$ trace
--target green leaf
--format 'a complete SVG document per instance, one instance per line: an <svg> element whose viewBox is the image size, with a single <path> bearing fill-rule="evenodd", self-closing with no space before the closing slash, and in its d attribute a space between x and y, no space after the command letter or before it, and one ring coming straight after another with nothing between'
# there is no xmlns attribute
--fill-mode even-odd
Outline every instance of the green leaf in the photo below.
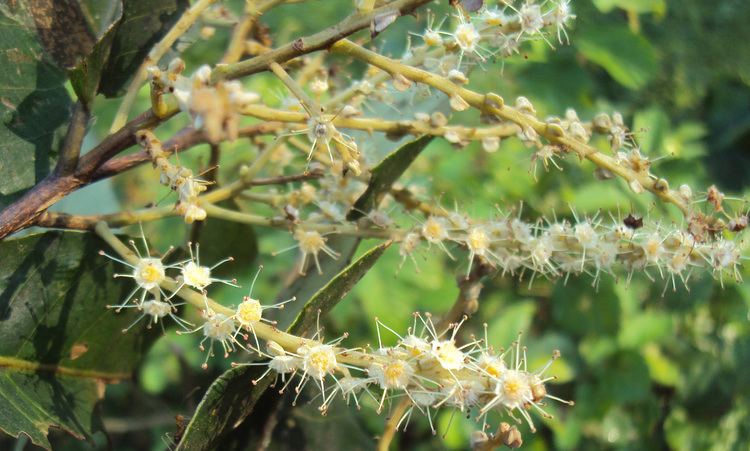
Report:
<svg viewBox="0 0 750 451"><path fill-rule="evenodd" d="M576 44L581 53L589 60L605 69L611 77L624 86L630 89L640 89L653 79L658 69L655 51L647 39L640 35L635 34L624 26L597 26L582 27L576 40Z"/></svg>
<svg viewBox="0 0 750 451"><path fill-rule="evenodd" d="M618 341L621 348L626 349L635 349L650 343L658 343L673 335L674 331L673 325L672 316L666 313L648 311L636 315L627 319L623 324L618 336Z"/></svg>
<svg viewBox="0 0 750 451"><path fill-rule="evenodd" d="M645 154L653 157L661 154L664 140L670 129L670 122L668 116L662 110L655 108L650 108L645 110L639 111L635 114L633 122L633 130L639 131L638 142L640 148Z"/></svg>
<svg viewBox="0 0 750 451"><path fill-rule="evenodd" d="M120 1L114 0L105 4L92 5L86 12L95 19L101 30L97 35L97 39L91 50L87 53L69 73L71 84L78 98L86 105L91 105L97 92L100 83L102 72L109 58L112 45L119 25L123 17L122 11L123 7Z"/></svg>
<svg viewBox="0 0 750 451"><path fill-rule="evenodd" d="M342 271L314 295L310 298L289 329L291 333L299 335L308 335L315 324L318 310L323 316L334 307L354 286L370 269L392 242L388 241L371 249Z"/></svg>
<svg viewBox="0 0 750 451"><path fill-rule="evenodd" d="M106 305L122 300L133 287L113 277L115 264L97 254L102 244L94 235L77 232L49 232L0 242L0 322L0 405L0 429L13 436L27 434L35 445L50 448L47 436L49 427L61 429L80 439L88 438L102 427L94 407L103 395L103 384L129 378L135 366L151 341L152 335L132 330L126 335L119 332L138 316L138 312L116 314L106 309Z"/></svg>
<svg viewBox="0 0 750 451"><path fill-rule="evenodd" d="M361 218L368 212L377 206L394 182L399 179L404 172L422 151L432 140L433 136L423 136L405 144L385 157L372 171L370 180L366 190L355 203L352 209L347 216L347 220L355 220Z"/></svg>
<svg viewBox="0 0 750 451"><path fill-rule="evenodd" d="M355 237L335 235L328 239L327 245L340 254L337 259L324 258L320 261L322 274L313 269L308 270L304 276L297 276L289 286L282 290L276 299L285 300L294 297L301 301L310 299L337 274L350 264L361 240ZM283 310L277 312L276 318L281 328L287 328L296 319L299 312L305 305L301 302L289 303Z"/></svg>
<svg viewBox="0 0 750 451"><path fill-rule="evenodd" d="M238 367L226 371L211 385L195 412L185 431L182 439L178 445L177 450L199 450L215 448L223 436L252 413L253 408L272 381L272 377L266 377L256 385L251 382L263 372L261 367ZM327 284L311 297L289 330L294 333L303 334L314 324L317 316L317 309L321 309L324 313L340 301L372 266L391 243L387 242L375 247L367 252L340 272Z"/></svg>
<svg viewBox="0 0 750 451"><path fill-rule="evenodd" d="M229 256L234 257L234 262L223 264L215 268L211 273L221 276L225 276L238 273L238 265L242 265L241 270L247 274L253 274L253 270L248 270L255 260L258 252L258 244L255 232L252 226L232 221L228 221L217 218L210 218L201 225L199 244L200 242L200 259L207 264L213 265Z"/></svg>
<svg viewBox="0 0 750 451"><path fill-rule="evenodd" d="M188 0L129 0L124 2L121 21L112 39L111 56L102 70L99 91L107 97L117 97L147 55L150 50L172 26L189 4Z"/></svg>
<svg viewBox="0 0 750 451"><path fill-rule="evenodd" d="M665 0L593 0L594 5L602 12L608 12L615 8L620 8L624 10L639 13L653 13L659 15L663 15L666 11L666 4Z"/></svg>
<svg viewBox="0 0 750 451"><path fill-rule="evenodd" d="M6 206L47 175L52 167L70 115L70 99L65 87L65 75L46 54L38 36L31 16L24 6L24 2L14 2L0 7L0 116L2 120L0 127L0 141L2 145L2 157L0 161L0 209Z"/></svg>
<svg viewBox="0 0 750 451"><path fill-rule="evenodd" d="M526 333L529 329L533 316L536 310L536 302L529 300L519 302L515 303L501 310L491 325L488 331L488 336L489 342L494 344L499 347L509 347L513 341L517 339L519 333Z"/></svg>

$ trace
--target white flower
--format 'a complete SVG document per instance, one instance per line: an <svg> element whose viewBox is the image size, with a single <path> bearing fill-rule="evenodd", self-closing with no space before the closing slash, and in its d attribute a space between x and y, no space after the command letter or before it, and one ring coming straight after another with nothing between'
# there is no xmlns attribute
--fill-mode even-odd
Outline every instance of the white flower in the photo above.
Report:
<svg viewBox="0 0 750 451"><path fill-rule="evenodd" d="M297 352L302 358L302 368L305 373L314 379L321 380L326 376L333 373L338 369L338 365L336 357L336 353L332 345L318 344L310 347L305 346L298 349Z"/></svg>

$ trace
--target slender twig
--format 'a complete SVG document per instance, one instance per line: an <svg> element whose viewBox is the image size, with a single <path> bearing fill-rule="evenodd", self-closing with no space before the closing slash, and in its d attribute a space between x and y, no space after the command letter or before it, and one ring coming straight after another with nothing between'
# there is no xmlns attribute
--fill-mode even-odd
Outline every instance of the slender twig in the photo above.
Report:
<svg viewBox="0 0 750 451"><path fill-rule="evenodd" d="M56 176L64 176L72 174L77 167L82 144L90 117L90 110L79 100L73 107L69 126L60 152L55 170Z"/></svg>
<svg viewBox="0 0 750 451"><path fill-rule="evenodd" d="M255 24L259 16L270 9L284 2L286 0L267 0L261 3L247 1L244 15L237 25L235 26L226 51L221 61L224 64L234 63L240 60L244 54L247 36L250 32Z"/></svg>
<svg viewBox="0 0 750 451"><path fill-rule="evenodd" d="M392 135L421 135L444 136L451 132L464 139L481 139L487 137L506 137L515 135L521 130L516 124L501 124L485 127L443 126L433 126L428 123L415 120L407 120L391 121L379 118L358 118L338 117L331 121L337 128L362 130L369 132L383 132ZM248 105L241 110L242 114L264 120L273 120L291 123L298 123L306 126L307 114L300 112L281 110L272 108L262 105Z"/></svg>
<svg viewBox="0 0 750 451"><path fill-rule="evenodd" d="M143 209L134 211L127 211L110 214L86 215L78 215L46 211L39 216L35 223L38 227L90 230L99 222L105 222L111 227L118 227L162 219L166 217L179 215L172 206L163 206ZM198 201L219 202L229 199L251 186L273 185L315 179L323 176L323 172L315 171L302 174L288 175L264 178L258 178L246 181L240 180L225 187L213 190L200 197Z"/></svg>

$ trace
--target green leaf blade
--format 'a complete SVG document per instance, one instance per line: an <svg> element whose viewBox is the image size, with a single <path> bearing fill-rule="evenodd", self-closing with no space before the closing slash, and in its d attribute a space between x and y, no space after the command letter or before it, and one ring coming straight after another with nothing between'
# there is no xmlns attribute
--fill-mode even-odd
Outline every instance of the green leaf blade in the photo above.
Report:
<svg viewBox="0 0 750 451"><path fill-rule="evenodd" d="M133 287L120 280L114 280L115 264L98 255L101 242L92 235L78 232L50 232L0 242L0 252L4 257L0 264L0 405L6 406L0 415L0 429L13 436L23 433L29 436L34 444L48 448L47 432L50 427L60 428L78 438L89 438L101 425L94 409L102 395L104 384L128 378L153 338L153 334L139 333L137 328L125 335L119 332L137 317L137 312L115 314L104 307L123 299Z"/></svg>

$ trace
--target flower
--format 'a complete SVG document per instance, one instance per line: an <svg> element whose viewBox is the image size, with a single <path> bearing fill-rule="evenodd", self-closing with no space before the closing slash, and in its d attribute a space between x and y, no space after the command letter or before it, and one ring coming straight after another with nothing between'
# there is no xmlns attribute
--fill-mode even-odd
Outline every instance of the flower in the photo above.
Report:
<svg viewBox="0 0 750 451"><path fill-rule="evenodd" d="M146 253L142 255L132 239L129 242L135 253L137 260L134 264L106 253L100 249L99 254L124 265L130 268L131 272L127 274L118 273L113 276L117 278L121 277L134 279L136 286L122 303L114 306L108 304L107 308L114 308L118 312L123 308L127 307L135 295L140 291L142 295L137 299L136 306L140 308L143 304L147 295L151 293L155 295L162 295L166 296L161 289L160 285L166 278L166 270L169 268L174 268L174 265L165 265L162 260L172 251L172 247L160 258L150 257L150 251L141 226L141 236Z"/></svg>
<svg viewBox="0 0 750 451"><path fill-rule="evenodd" d="M147 328L151 328L153 324L159 323L163 331L164 325L160 320L168 316L177 324L187 331L187 326L192 326L192 324L182 319L173 313L176 309L176 307L184 304L174 304L156 299L152 299L144 302L140 305L128 305L121 308L137 308L143 312L127 327L122 330L124 334L143 319L150 316L152 318L148 321Z"/></svg>

